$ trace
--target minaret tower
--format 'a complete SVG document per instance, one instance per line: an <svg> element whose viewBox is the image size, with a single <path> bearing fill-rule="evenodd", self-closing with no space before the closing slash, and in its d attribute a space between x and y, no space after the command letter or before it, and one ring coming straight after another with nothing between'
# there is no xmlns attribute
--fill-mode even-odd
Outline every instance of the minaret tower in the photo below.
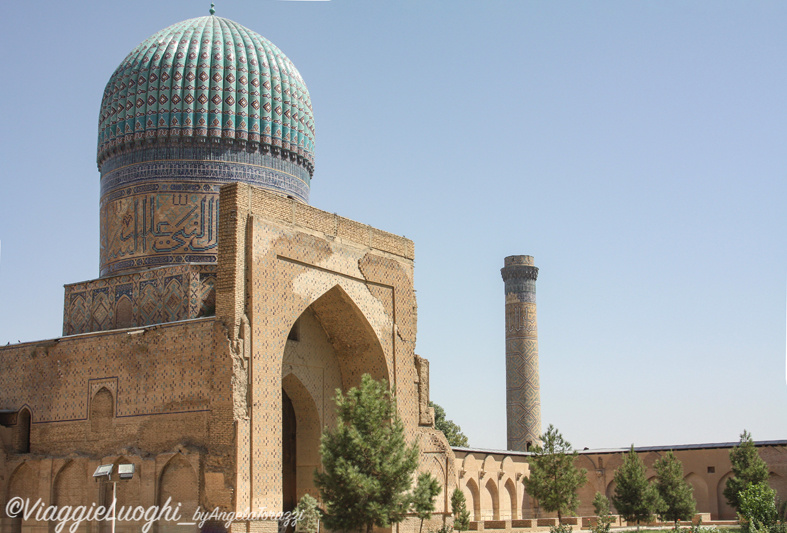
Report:
<svg viewBox="0 0 787 533"><path fill-rule="evenodd" d="M531 256L520 255L506 257L501 272L505 285L506 391L507 426L507 450L526 451L535 444L540 444L541 428L541 415L536 311L536 282L538 271Z"/></svg>

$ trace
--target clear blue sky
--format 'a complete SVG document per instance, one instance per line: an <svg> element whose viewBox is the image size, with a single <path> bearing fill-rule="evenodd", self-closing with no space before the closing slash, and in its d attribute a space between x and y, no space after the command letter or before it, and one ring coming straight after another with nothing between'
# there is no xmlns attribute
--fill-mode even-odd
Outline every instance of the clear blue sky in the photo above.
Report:
<svg viewBox="0 0 787 533"><path fill-rule="evenodd" d="M499 272L505 255L532 254L540 271L537 290L543 423L554 423L577 448L734 441L745 427L759 440L787 438L787 388L785 381L787 130L787 2L704 1L614 2L382 1L217 1L217 12L268 37L290 57L306 80L314 105L318 150L310 204L415 240L419 317L417 352L431 360L431 394L466 431L473 447L505 447L505 408L503 283ZM98 112L104 85L125 55L147 36L177 21L208 14L209 1L104 2L6 2L0 44L4 54L0 101L1 206L0 213L0 344L51 338L61 335L63 284L97 278L99 177L95 163Z"/></svg>

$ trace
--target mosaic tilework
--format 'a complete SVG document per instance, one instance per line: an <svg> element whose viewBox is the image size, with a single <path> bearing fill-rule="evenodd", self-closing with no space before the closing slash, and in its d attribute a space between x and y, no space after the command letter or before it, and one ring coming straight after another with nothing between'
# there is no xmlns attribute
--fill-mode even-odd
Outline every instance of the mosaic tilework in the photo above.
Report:
<svg viewBox="0 0 787 533"><path fill-rule="evenodd" d="M529 256L511 256L506 258L501 274L505 283L506 371L507 445L509 450L526 451L529 445L539 443L541 434L541 420L535 287L538 270L533 264L533 258Z"/></svg>
<svg viewBox="0 0 787 533"><path fill-rule="evenodd" d="M297 69L279 49L262 36L230 20L213 15L183 21L155 33L132 51L115 71L105 88L99 121L98 156L99 166L110 154L142 140L176 137L211 139L226 139L267 145L286 151L312 172L314 157L314 123L309 93Z"/></svg>
<svg viewBox="0 0 787 533"><path fill-rule="evenodd" d="M239 181L272 190L307 203L314 160L314 124L309 93L297 69L281 51L263 37L230 20L211 16L183 21L158 32L135 48L114 72L105 89L99 122L98 163L101 174L101 216L100 276L131 272L150 267L192 262L217 262L217 196L220 185Z"/></svg>
<svg viewBox="0 0 787 533"><path fill-rule="evenodd" d="M218 192L221 185L239 181L273 190L308 203L309 194L308 177L299 177L265 166L205 160L158 161L131 164L102 175L102 193L100 207L100 275L103 276L171 263L194 262L215 262L217 258L218 214Z"/></svg>
<svg viewBox="0 0 787 533"><path fill-rule="evenodd" d="M198 184L186 188L182 183L148 183L106 195L102 199L100 207L100 273L102 277L113 274L138 271L145 268L193 262L216 262L217 234L218 185Z"/></svg>
<svg viewBox="0 0 787 533"><path fill-rule="evenodd" d="M68 335L148 325L213 315L215 311L215 284L217 267L213 265L189 264L179 266L155 268L141 272L97 279L81 283L66 285L65 292L63 334Z"/></svg>
<svg viewBox="0 0 787 533"><path fill-rule="evenodd" d="M144 186L148 182L175 180L181 182L180 188L171 186L168 190L183 191L204 189L206 185L221 185L238 181L280 192L308 203L310 176L301 168L263 153L251 153L225 149L212 152L196 147L189 150L163 145L154 152L149 148L143 151L151 160L135 161L109 171L103 168L101 182L101 195L113 198L123 194L123 188ZM120 159L137 160L135 152L113 158L110 162Z"/></svg>

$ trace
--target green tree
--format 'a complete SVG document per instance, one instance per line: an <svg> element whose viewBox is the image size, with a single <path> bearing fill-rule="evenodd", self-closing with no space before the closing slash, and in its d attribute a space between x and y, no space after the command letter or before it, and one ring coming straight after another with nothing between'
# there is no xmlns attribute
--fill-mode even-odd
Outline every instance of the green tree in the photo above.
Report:
<svg viewBox="0 0 787 533"><path fill-rule="evenodd" d="M460 426L451 420L446 418L446 412L441 406L433 402L429 402L429 405L434 408L435 418L435 428L443 432L450 446L455 447L469 447L468 439L462 431Z"/></svg>
<svg viewBox="0 0 787 533"><path fill-rule="evenodd" d="M600 492L596 492L592 503L596 516L598 519L596 526L591 528L593 533L609 533L611 528L612 518L610 511L609 502L606 496Z"/></svg>
<svg viewBox="0 0 787 533"><path fill-rule="evenodd" d="M298 518L295 528L295 533L317 533L320 518L318 505L318 501L309 494L305 494L299 501L294 511Z"/></svg>
<svg viewBox="0 0 787 533"><path fill-rule="evenodd" d="M659 495L655 487L648 482L645 475L646 469L644 464L635 451L633 444L628 454L624 456L623 464L615 471L614 480L616 487L611 499L618 513L628 521L636 521L638 532L641 522L652 520L654 514L661 506Z"/></svg>
<svg viewBox="0 0 787 533"><path fill-rule="evenodd" d="M575 512L579 502L577 491L586 481L586 470L578 468L573 464L578 453L573 450L569 442L564 439L557 429L550 425L542 437L542 444L532 447L533 454L529 462L530 476L524 480L525 489L530 496L538 500L540 507L549 512L557 512L559 524L562 523L562 515L566 513Z"/></svg>
<svg viewBox="0 0 787 533"><path fill-rule="evenodd" d="M408 491L418 462L418 449L416 444L408 445L405 439L403 424L397 412L395 399L384 380L379 382L364 373L359 387L350 389L345 396L338 389L335 398L338 421L333 431L327 427L322 436L320 450L324 471L315 473L315 484L319 488L325 508L323 520L330 530L361 530L365 527L367 532L371 533L374 527L387 527L402 520L410 506L411 496Z"/></svg>
<svg viewBox="0 0 787 533"><path fill-rule="evenodd" d="M728 502L737 512L741 512L739 497L739 493L752 484L767 482L769 476L767 465L760 457L752 439L751 434L744 430L740 437L740 443L730 451L730 461L732 465L733 478L728 479L723 493Z"/></svg>
<svg viewBox="0 0 787 533"><path fill-rule="evenodd" d="M778 513L776 503L776 492L765 482L751 484L744 489L738 494L740 507L739 514L744 530L750 533L754 533L760 531L770 531L776 525L778 518Z"/></svg>
<svg viewBox="0 0 787 533"><path fill-rule="evenodd" d="M675 528L678 529L678 520L690 520L696 511L696 505L693 495L693 488L683 477L683 465L675 456L671 450L665 456L657 460L654 465L657 474L656 487L663 503L659 515L662 520L674 522Z"/></svg>
<svg viewBox="0 0 787 533"><path fill-rule="evenodd" d="M421 473L418 478L416 486L413 492L412 499L413 510L420 519L419 533L422 531L423 521L430 518L435 509L435 497L441 492L441 484L429 473Z"/></svg>
<svg viewBox="0 0 787 533"><path fill-rule="evenodd" d="M466 499L463 492L459 488L455 488L452 494L451 501L452 512L454 519L453 528L458 531L464 531L469 530L470 514L466 507Z"/></svg>

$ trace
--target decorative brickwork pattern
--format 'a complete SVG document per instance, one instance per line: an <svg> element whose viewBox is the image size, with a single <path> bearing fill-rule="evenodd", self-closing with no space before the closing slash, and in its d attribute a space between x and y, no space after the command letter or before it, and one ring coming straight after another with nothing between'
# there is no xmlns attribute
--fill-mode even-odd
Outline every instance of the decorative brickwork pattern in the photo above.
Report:
<svg viewBox="0 0 787 533"><path fill-rule="evenodd" d="M137 465L134 482L118 491L136 504L153 505L166 486L159 484L164 467L175 454L186 454L194 475L187 487L175 484L173 490L191 489L190 503L199 500L209 508L218 505L230 510L236 469L234 452L236 435L232 404L232 366L226 329L213 317L171 324L155 325L133 332L119 331L90 333L59 339L0 348L0 357L6 370L0 374L0 411L7 412L28 408L32 414L30 453L18 453L13 446L14 428L0 425L0 497L13 493L26 494L50 503L53 496L60 501L90 505L102 497L91 476L97 465L117 461L121 455ZM15 484L10 488L2 479L10 480Z"/></svg>
<svg viewBox="0 0 787 533"><path fill-rule="evenodd" d="M538 270L533 264L533 258L529 256L510 256L506 258L501 273L505 283L506 373L507 441L507 449L518 451L525 451L531 446L540 442L541 430L541 419L535 287Z"/></svg>
<svg viewBox="0 0 787 533"><path fill-rule="evenodd" d="M234 183L221 190L218 282L216 290L217 316L231 328L230 337L247 345L243 331L247 322L251 331L249 382L250 442L239 442L238 457L249 457L249 493L237 496L255 507L279 508L282 504L283 478L282 436L281 432L283 395L287 395L295 411L297 455L302 466L295 475L297 496L314 491L310 473L315 469L319 431L334 420L332 399L335 388L345 390L358 384L363 373L388 381L396 393L399 408L409 440L420 440L425 432L434 431L429 424L421 427L421 404L429 390L425 382L419 399L419 378L415 362L416 307L413 287L412 242L265 191ZM422 455L422 469L435 469L435 456L442 465L451 452L441 435L433 437L443 444Z"/></svg>
<svg viewBox="0 0 787 533"><path fill-rule="evenodd" d="M65 291L63 335L69 335L122 328L137 327L215 315L215 297L216 265L189 264L170 267L165 267L67 285Z"/></svg>
<svg viewBox="0 0 787 533"><path fill-rule="evenodd" d="M320 467L318 448L322 429L335 423L334 392L356 386L364 373L387 380L395 393L408 440L421 445L420 470L432 472L446 487L437 506L444 510L455 480L453 455L443 435L432 427L428 398L428 361L414 356L417 311L413 283L413 242L244 184L224 186L219 195L218 264L183 264L112 276L67 286L64 308L64 339L0 348L0 357L10 370L0 376L0 412L13 413L27 405L32 413L31 456L13 450L18 428L0 425L0 439L10 458L0 466L0 480L9 478L23 462L39 485L28 488L16 480L14 491L51 494L59 471L65 472L57 487L81 484L87 491L70 494L89 503L107 496L87 479L97 464L125 459L138 465L139 484L122 496L143 505L159 504L166 495L176 495L187 503L238 511L251 508L281 509L286 481L295 483L295 495L314 494L313 472ZM284 472L282 423L285 404L294 412L295 456L293 471ZM271 523L246 523L244 531L272 531ZM415 532L415 521L400 525L403 533ZM215 308L216 318L188 319L211 313ZM15 417L8 415L0 421L9 425Z"/></svg>
<svg viewBox="0 0 787 533"><path fill-rule="evenodd" d="M149 330L132 335L122 332L110 332L0 348L0 355L7 371L0 374L0 410L17 410L26 404L31 409L34 428L42 423L84 420L88 418L89 403L98 390L106 387L116 400L116 417L129 417L169 412L202 411L210 407L212 394L229 394L229 383L212 383L215 318L206 318L183 324L154 326Z"/></svg>

